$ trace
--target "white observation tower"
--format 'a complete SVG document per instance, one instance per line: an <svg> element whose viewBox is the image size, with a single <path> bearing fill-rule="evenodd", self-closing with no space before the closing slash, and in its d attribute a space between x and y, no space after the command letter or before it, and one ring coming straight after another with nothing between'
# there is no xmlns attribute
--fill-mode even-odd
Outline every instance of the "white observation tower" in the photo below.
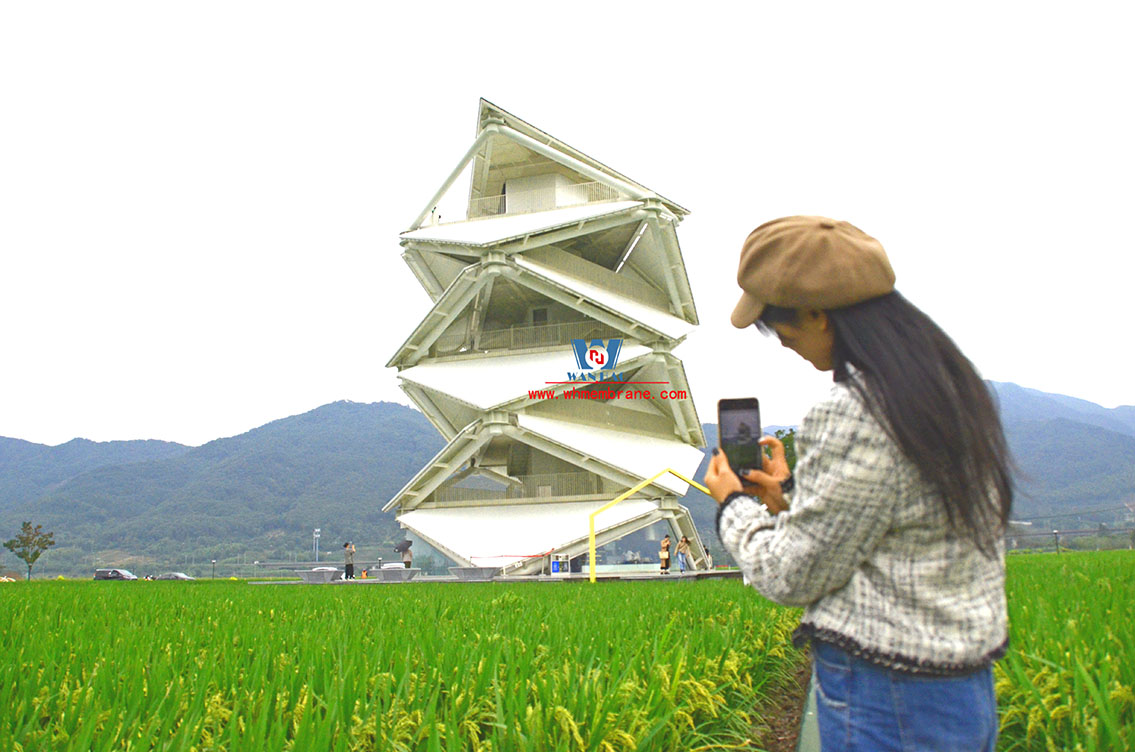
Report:
<svg viewBox="0 0 1135 752"><path fill-rule="evenodd" d="M552 555L573 557L587 552L589 515L624 491L669 467L690 478L701 461L705 440L680 360L670 353L699 323L675 231L685 209L492 104L481 99L475 142L401 238L403 257L435 304L387 364L399 369L400 386L449 443L384 506L406 528L463 566L500 567L506 575L547 571ZM689 486L669 473L595 518L599 546L664 520L674 541L689 536L694 568L706 568L705 551L687 510L677 502ZM458 221L438 222L437 206L460 179L470 181L466 215Z"/></svg>

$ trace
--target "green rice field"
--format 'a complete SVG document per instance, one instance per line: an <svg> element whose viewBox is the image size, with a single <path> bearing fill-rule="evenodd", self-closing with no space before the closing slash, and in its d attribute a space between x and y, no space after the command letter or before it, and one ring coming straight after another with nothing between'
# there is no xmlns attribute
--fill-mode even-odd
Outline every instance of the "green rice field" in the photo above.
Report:
<svg viewBox="0 0 1135 752"><path fill-rule="evenodd" d="M743 749L752 735L754 704L788 675L799 656L787 644L799 614L770 605L735 582L417 584L356 586L255 586L233 582L46 582L0 589L4 663L0 671L0 750L536 750Z"/></svg>
<svg viewBox="0 0 1135 752"><path fill-rule="evenodd" d="M1007 585L1012 644L1010 653L995 665L995 682L1001 719L1000 750L1058 751L1135 751L1135 551L1104 551L1100 552L1009 556Z"/></svg>
<svg viewBox="0 0 1135 752"><path fill-rule="evenodd" d="M34 582L0 585L0 750L491 750L701 750L760 749L753 740L760 708L791 686L793 669L806 658L788 645L800 612L773 606L737 581L671 582L427 584L351 586L251 586L243 582ZM1013 651L995 667L1004 750L1135 750L1135 626L1135 552L1010 556L1008 575Z"/></svg>

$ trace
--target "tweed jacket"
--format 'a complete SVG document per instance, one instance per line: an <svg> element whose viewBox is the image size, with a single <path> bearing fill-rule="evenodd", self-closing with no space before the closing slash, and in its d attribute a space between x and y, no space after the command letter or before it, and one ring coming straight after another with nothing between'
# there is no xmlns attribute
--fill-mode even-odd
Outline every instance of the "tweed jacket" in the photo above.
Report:
<svg viewBox="0 0 1135 752"><path fill-rule="evenodd" d="M760 501L737 493L725 502L718 513L718 535L740 566L747 581L766 597L783 605L805 607L794 641L800 646L810 638L823 640L884 667L918 674L955 675L978 670L1003 655L1007 645L1003 542L992 559L984 555L967 539L954 535L936 489L926 481L847 382L837 382L828 397L810 410L796 434L797 463L789 510L773 516Z"/></svg>

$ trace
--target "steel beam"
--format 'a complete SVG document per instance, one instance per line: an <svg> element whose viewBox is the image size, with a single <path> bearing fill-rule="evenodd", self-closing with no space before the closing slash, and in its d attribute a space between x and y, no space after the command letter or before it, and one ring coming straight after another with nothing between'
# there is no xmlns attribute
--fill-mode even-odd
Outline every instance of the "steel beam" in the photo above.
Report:
<svg viewBox="0 0 1135 752"><path fill-rule="evenodd" d="M499 134L522 145L551 160L569 168L595 181L609 186L634 199L657 198L656 194L641 189L591 166L569 155L513 129L507 125L499 126Z"/></svg>
<svg viewBox="0 0 1135 752"><path fill-rule="evenodd" d="M440 200L453 184L489 137L495 133L499 126L489 124L479 135L456 167L413 222L408 231L412 231L420 228L424 219L432 212Z"/></svg>

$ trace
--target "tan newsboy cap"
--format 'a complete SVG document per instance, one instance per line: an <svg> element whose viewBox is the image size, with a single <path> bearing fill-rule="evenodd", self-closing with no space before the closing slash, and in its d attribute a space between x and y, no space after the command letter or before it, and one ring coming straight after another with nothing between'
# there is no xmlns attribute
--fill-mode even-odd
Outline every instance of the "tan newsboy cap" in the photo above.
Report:
<svg viewBox="0 0 1135 752"><path fill-rule="evenodd" d="M754 323L760 316L765 306L827 310L844 307L886 294L894 290L895 275L881 243L849 223L818 216L792 216L772 220L753 230L745 241L741 254L737 279L743 293L731 317L734 327L744 328Z"/></svg>

